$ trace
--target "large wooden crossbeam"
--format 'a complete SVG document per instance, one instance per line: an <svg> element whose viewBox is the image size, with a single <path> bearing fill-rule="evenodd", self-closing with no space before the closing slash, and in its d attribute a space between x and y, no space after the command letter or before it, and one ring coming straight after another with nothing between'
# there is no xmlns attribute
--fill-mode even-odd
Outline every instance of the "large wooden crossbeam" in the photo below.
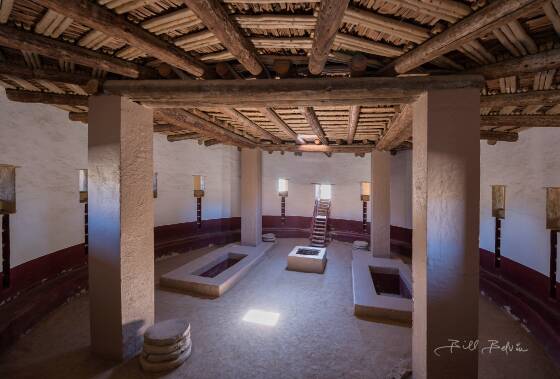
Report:
<svg viewBox="0 0 560 379"><path fill-rule="evenodd" d="M258 111L266 117L268 121L272 123L278 128L291 137L298 144L302 143L297 133L292 130L278 115L272 108L265 107L261 108L258 108Z"/></svg>
<svg viewBox="0 0 560 379"><path fill-rule="evenodd" d="M108 93L123 95L149 106L162 108L191 107L227 107L234 108L253 107L257 108L270 107L336 105L388 105L413 102L424 91L432 89L481 88L485 82L481 76L440 76L436 77L410 77L388 78L369 77L365 78L341 78L289 79L275 80L271 79L255 80L219 80L195 81L173 80L133 80L105 81L103 89Z"/></svg>
<svg viewBox="0 0 560 379"><path fill-rule="evenodd" d="M278 137L256 124L240 112L234 109L230 108L221 108L220 111L225 114L232 119L243 125L248 131L255 135L261 136L263 139L267 139L275 143L282 143L282 140Z"/></svg>
<svg viewBox="0 0 560 379"><path fill-rule="evenodd" d="M548 90L544 91L533 91L521 93L509 94L501 94L485 96L481 96L481 107L495 107L518 106L522 107L534 105L541 105L543 106L560 104L560 90Z"/></svg>
<svg viewBox="0 0 560 379"><path fill-rule="evenodd" d="M7 98L12 101L26 103L38 103L56 105L83 106L88 106L88 96L60 94L44 92L40 92L21 90L6 89Z"/></svg>
<svg viewBox="0 0 560 379"><path fill-rule="evenodd" d="M313 42L309 58L309 71L313 74L318 75L322 72L339 28L348 5L349 0L321 0L318 18L314 34Z"/></svg>
<svg viewBox="0 0 560 379"><path fill-rule="evenodd" d="M0 45L19 50L34 52L54 59L67 61L93 68L107 71L133 78L137 78L143 70L141 66L104 54L47 37L42 36L6 25L0 25Z"/></svg>
<svg viewBox="0 0 560 379"><path fill-rule="evenodd" d="M412 106L406 104L401 111L390 123L385 134L381 137L376 146L377 150L393 150L412 135Z"/></svg>
<svg viewBox="0 0 560 379"><path fill-rule="evenodd" d="M534 73L553 69L557 69L560 65L560 49L554 49L547 51L512 59L478 67L465 71L466 74L478 74L483 75L487 80L500 78L527 73Z"/></svg>
<svg viewBox="0 0 560 379"><path fill-rule="evenodd" d="M444 54L457 49L474 40L490 33L499 26L514 20L529 12L542 6L545 0L496 0L488 5L453 25L450 28L428 40L416 48L398 58L379 72L383 74L395 73L400 74L406 73Z"/></svg>
<svg viewBox="0 0 560 379"><path fill-rule="evenodd" d="M184 70L196 76L203 76L206 69L205 65L191 57L182 50L147 31L141 27L127 20L125 16L116 14L106 8L88 0L40 0L41 4L54 11L65 16L73 19L77 22L90 27L107 35L117 38L142 51L149 55L180 69Z"/></svg>
<svg viewBox="0 0 560 379"><path fill-rule="evenodd" d="M556 127L560 127L560 115L495 115L491 116L481 116L481 126L486 127Z"/></svg>
<svg viewBox="0 0 560 379"><path fill-rule="evenodd" d="M221 142L238 146L252 148L256 146L256 144L250 140L230 130L224 128L204 118L182 109L158 109L154 111L154 118L160 121L183 128L187 130L199 133L201 135L216 139Z"/></svg>
<svg viewBox="0 0 560 379"><path fill-rule="evenodd" d="M328 153L370 153L374 149L374 145L370 144L336 145L318 145L312 144L298 145L285 144L281 145L260 145L259 147L264 151L273 151L296 152L305 152Z"/></svg>
<svg viewBox="0 0 560 379"><path fill-rule="evenodd" d="M324 131L320 124L313 107L300 107L300 111L303 115L308 123L311 129L316 136L323 145L328 145L329 143Z"/></svg>
<svg viewBox="0 0 560 379"><path fill-rule="evenodd" d="M258 59L258 54L254 46L244 35L236 23L231 19L219 0L184 0L185 3L204 24L238 61L250 72L254 75L258 75L262 72L263 68Z"/></svg>
<svg viewBox="0 0 560 379"><path fill-rule="evenodd" d="M352 144L356 133L357 128L360 115L361 107L357 105L355 105L350 108L349 115L348 129L347 142L348 144Z"/></svg>

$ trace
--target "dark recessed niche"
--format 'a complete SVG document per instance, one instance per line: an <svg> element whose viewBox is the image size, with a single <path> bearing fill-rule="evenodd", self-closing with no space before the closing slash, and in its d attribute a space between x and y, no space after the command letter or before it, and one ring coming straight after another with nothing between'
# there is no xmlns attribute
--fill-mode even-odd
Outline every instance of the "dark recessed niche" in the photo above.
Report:
<svg viewBox="0 0 560 379"><path fill-rule="evenodd" d="M16 176L16 166L3 164L0 164L0 214L11 214L16 212L16 190L15 186Z"/></svg>

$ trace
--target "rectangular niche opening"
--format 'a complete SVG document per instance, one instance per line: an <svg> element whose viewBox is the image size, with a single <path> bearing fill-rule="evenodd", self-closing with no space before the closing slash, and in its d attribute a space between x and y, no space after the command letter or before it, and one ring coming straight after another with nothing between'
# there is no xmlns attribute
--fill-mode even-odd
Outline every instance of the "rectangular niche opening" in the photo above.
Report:
<svg viewBox="0 0 560 379"><path fill-rule="evenodd" d="M383 295L411 299L412 297L410 291L401 277L398 268L376 267L369 266L369 269L376 293L379 295Z"/></svg>
<svg viewBox="0 0 560 379"><path fill-rule="evenodd" d="M16 170L16 166L8 165L4 164L0 164L0 214L11 214L16 212L15 170Z"/></svg>
<svg viewBox="0 0 560 379"><path fill-rule="evenodd" d="M243 254L231 253L227 253L192 273L194 275L204 277L213 278L232 267L238 263L248 255Z"/></svg>

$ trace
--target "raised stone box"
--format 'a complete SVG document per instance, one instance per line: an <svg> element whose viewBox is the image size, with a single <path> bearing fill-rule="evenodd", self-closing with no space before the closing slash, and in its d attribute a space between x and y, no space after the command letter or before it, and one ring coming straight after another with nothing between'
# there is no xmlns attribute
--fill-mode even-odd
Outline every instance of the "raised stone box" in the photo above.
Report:
<svg viewBox="0 0 560 379"><path fill-rule="evenodd" d="M372 257L369 252L355 251L353 255L352 266L354 309L354 315L369 317L382 321L395 321L408 324L412 323L412 281L410 268L400 260Z"/></svg>
<svg viewBox="0 0 560 379"><path fill-rule="evenodd" d="M295 246L288 256L288 270L315 273L323 273L327 262L326 248L313 247L307 246Z"/></svg>
<svg viewBox="0 0 560 379"><path fill-rule="evenodd" d="M209 253L170 272L161 276L160 281L161 286L212 297L218 297L222 295L243 277L254 266L262 259L267 251L273 247L274 243L268 243L264 242L255 247L230 244Z"/></svg>

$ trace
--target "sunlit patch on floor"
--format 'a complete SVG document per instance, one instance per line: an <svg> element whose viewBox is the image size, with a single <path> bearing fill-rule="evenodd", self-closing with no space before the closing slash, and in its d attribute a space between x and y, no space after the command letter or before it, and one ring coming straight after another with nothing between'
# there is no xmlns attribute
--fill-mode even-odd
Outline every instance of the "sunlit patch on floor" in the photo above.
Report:
<svg viewBox="0 0 560 379"><path fill-rule="evenodd" d="M268 326L274 326L277 324L280 314L278 313L259 310L255 309L250 309L245 315L242 320L248 322L255 323Z"/></svg>

